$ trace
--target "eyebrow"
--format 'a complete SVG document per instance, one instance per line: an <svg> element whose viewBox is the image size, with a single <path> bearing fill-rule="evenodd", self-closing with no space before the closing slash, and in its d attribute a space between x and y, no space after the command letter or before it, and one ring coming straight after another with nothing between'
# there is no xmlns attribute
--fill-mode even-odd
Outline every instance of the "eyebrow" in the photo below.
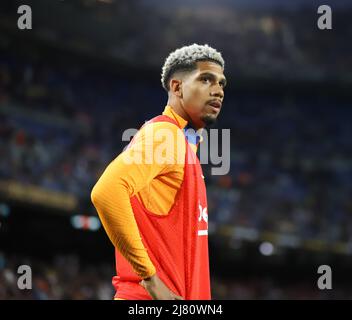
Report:
<svg viewBox="0 0 352 320"><path fill-rule="evenodd" d="M217 77L212 73L208 72L204 72L200 74L199 77L202 77L207 76L212 78L214 79ZM221 77L220 82L222 82L225 87L227 83L227 81L225 77Z"/></svg>

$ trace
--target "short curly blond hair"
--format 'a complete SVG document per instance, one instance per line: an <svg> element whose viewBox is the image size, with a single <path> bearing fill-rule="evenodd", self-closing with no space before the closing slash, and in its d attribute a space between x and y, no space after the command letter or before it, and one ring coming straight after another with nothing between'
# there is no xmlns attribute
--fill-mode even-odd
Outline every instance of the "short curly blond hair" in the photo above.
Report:
<svg viewBox="0 0 352 320"><path fill-rule="evenodd" d="M182 47L170 53L166 59L164 64L162 68L161 78L161 82L163 87L166 91L170 91L169 85L169 81L171 77L175 72L180 71L191 71L196 69L196 63L199 61L210 61L214 62L218 64L224 69L225 63L220 52L211 47L206 44L204 45L193 44L191 45Z"/></svg>

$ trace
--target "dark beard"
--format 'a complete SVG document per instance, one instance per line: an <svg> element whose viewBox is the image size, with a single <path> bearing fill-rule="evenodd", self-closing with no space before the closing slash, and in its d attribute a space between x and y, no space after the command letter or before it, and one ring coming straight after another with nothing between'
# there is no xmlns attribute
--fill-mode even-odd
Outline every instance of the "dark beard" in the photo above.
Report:
<svg viewBox="0 0 352 320"><path fill-rule="evenodd" d="M217 117L213 117L209 115L206 115L201 118L201 119L204 123L206 128L213 127L211 126L215 125L216 121L217 121Z"/></svg>

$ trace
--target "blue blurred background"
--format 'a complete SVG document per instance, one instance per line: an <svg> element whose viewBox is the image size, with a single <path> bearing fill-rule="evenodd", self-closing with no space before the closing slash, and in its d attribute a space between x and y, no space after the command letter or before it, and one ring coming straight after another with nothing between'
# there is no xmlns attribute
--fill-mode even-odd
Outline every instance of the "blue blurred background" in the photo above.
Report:
<svg viewBox="0 0 352 320"><path fill-rule="evenodd" d="M208 165L204 167L207 185L210 225L210 261L212 280L213 299L352 299L352 125L352 44L352 6L350 1L242 1L175 1L171 3L159 0L39 0L33 1L1 0L0 5L0 299L113 299L111 279L114 273L114 252L90 201L90 191L107 164L121 152L126 143L121 141L122 133L126 128L139 128L144 121L162 112L168 98L160 85L161 67L168 53L181 46L193 43L208 44L222 52L226 62L225 73L228 79L224 107L216 127L231 129L231 169L227 176L212 176ZM23 264L31 265L33 275L33 290L19 290L17 268ZM318 290L318 266L328 264L333 271L333 290ZM17 8L23 4L31 5L33 18L31 30L19 30ZM332 10L332 30L319 30L317 8L322 4L329 4Z"/></svg>

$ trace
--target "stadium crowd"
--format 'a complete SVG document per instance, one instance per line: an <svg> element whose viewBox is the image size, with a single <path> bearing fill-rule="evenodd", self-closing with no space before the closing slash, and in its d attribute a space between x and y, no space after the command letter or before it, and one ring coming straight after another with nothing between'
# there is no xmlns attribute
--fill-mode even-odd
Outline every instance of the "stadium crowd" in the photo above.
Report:
<svg viewBox="0 0 352 320"><path fill-rule="evenodd" d="M320 99L286 95L280 97L240 95L227 98L219 122L219 128L231 128L231 165L229 174L225 176L211 176L207 166L205 172L208 185L209 211L215 223L250 227L255 229L293 234L306 238L320 238L329 241L351 241L352 227L352 164L351 126L349 120L352 112L347 103L337 102L332 98ZM118 77L87 73L78 67L69 71L64 71L49 65L22 64L2 58L0 67L0 179L13 179L24 184L34 184L49 190L72 193L79 198L81 203L89 202L91 189L104 168L122 149L127 143L122 141L122 132L129 128L137 128L150 117L162 111L164 99L161 89L122 80ZM140 101L145 101L145 106L140 107Z"/></svg>
<svg viewBox="0 0 352 320"><path fill-rule="evenodd" d="M36 258L23 256L20 258L0 252L0 299L17 300L112 300L114 293L110 280L113 273L113 266L103 262L99 264L80 260L77 255L56 255L52 261L43 260ZM220 277L212 277L212 300L231 300L235 299L252 300L278 300L285 299L296 300L307 299L311 300L322 299L352 299L351 288L345 285L334 286L333 290L319 291L314 280L310 283L306 281L290 282L283 284L270 277L251 277L250 279L238 278L225 279ZM16 271L20 265L27 265L31 267L32 273L31 289L19 289L17 281L22 274Z"/></svg>
<svg viewBox="0 0 352 320"><path fill-rule="evenodd" d="M52 262L44 261L37 258L23 256L20 258L13 256L8 256L0 251L0 300L7 299L14 300L63 300L111 300L113 297L113 288L110 281L112 270L106 263L95 264L86 264L81 262L77 256L73 255L57 255ZM19 265L26 265L30 267L32 272L31 277L31 289L20 289L18 285L18 279L23 273L17 273ZM30 281L22 281L28 286Z"/></svg>
<svg viewBox="0 0 352 320"><path fill-rule="evenodd" d="M204 0L201 6L195 6L190 3L176 4L164 3L160 1L84 1L48 3L44 0L37 0L32 5L33 12L36 12L36 27L34 31L40 38L88 53L115 58L127 64L138 66L149 65L157 68L171 48L198 41L211 44L217 48L223 48L224 56L231 57L231 62L228 66L236 75L247 77L260 77L264 79L274 78L284 80L290 79L331 80L351 80L350 73L346 71L352 69L351 46L347 39L352 37L350 25L351 6L342 7L334 4L334 17L332 25L334 32L319 30L317 24L318 18L322 15L317 13L317 4L305 1L289 1L272 7L263 5L259 10L254 7L240 7L237 2L227 1L213 2ZM20 1L4 1L4 7L0 15L5 23L13 24L9 17L14 16ZM71 16L70 22L63 17ZM133 14L132 24L130 12Z"/></svg>
<svg viewBox="0 0 352 320"><path fill-rule="evenodd" d="M213 225L242 227L297 236L301 239L321 239L330 243L341 242L352 243L352 144L351 109L348 101L306 89L304 96L293 88L285 92L257 93L255 81L273 80L273 85L290 80L315 82L328 80L338 86L340 81L350 85L352 64L351 43L345 40L352 37L350 23L350 8L334 10L334 28L341 32L320 32L316 26L318 16L315 7L299 7L287 9L247 10L212 3L194 8L187 6L141 4L137 1L79 1L49 3L45 0L38 0L33 5L35 28L27 35L29 39L45 41L57 49L93 57L115 59L135 71L147 67L158 71L162 60L172 48L197 41L211 44L222 51L224 57L232 57L225 67L233 82L252 79L249 93L232 94L230 82L217 128L231 129L231 171L225 176L211 176L208 165L203 167L207 185L209 219ZM107 164L116 157L127 143L121 139L124 129L140 127L144 121L162 111L166 98L162 89L151 84L148 78L134 79L109 71L107 64L99 72L85 63L46 59L40 48L26 48L21 56L17 49L23 39L15 37L18 1L2 1L0 35L0 182L13 180L24 185L35 185L46 190L64 192L75 195L86 212L95 213L90 201L90 191ZM83 261L76 255L56 255L52 261L4 252L0 241L0 299L113 299L113 288L110 281L114 266ZM279 283L272 277L233 278L229 279L212 274L213 299L291 299L352 298L352 293L342 286L329 292L317 290L315 282ZM29 291L17 289L17 267L27 263L33 269L33 289ZM16 56L6 51L12 42L16 48Z"/></svg>

